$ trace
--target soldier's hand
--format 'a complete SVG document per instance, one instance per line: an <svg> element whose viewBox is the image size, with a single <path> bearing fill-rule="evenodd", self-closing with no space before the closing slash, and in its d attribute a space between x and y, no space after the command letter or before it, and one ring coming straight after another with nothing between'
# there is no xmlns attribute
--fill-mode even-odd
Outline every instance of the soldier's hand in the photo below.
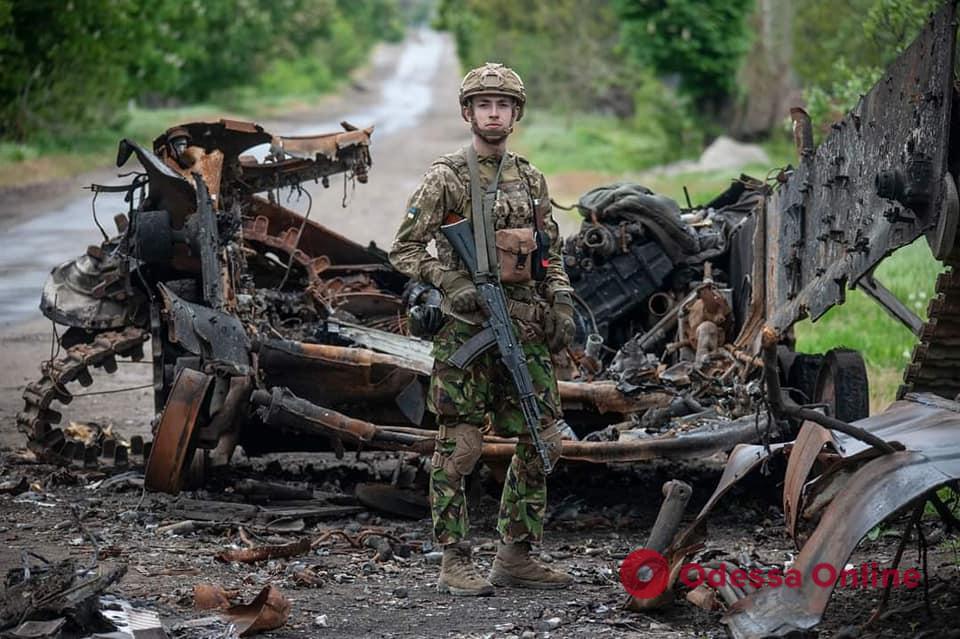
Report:
<svg viewBox="0 0 960 639"><path fill-rule="evenodd" d="M576 330L574 318L574 309L572 299L569 293L564 291L560 291L554 294L553 302L545 315L544 327L547 344L552 353L557 353L561 351L572 343Z"/></svg>
<svg viewBox="0 0 960 639"><path fill-rule="evenodd" d="M441 283L441 287L450 304L451 310L457 313L470 313L480 309L480 298L475 285L470 279L456 272L448 272Z"/></svg>

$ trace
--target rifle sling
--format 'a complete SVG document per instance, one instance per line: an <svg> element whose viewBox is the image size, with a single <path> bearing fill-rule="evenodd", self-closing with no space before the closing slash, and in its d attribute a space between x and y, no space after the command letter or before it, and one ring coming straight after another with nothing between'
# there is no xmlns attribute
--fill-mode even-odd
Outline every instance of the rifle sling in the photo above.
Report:
<svg viewBox="0 0 960 639"><path fill-rule="evenodd" d="M484 192L480 181L479 160L475 149L471 143L466 150L466 155L470 180L473 230L476 248L477 260L477 280L495 278L499 278L498 270L491 271L491 265L496 265L496 258L493 249L495 243L491 215L496 196L500 178L507 156L506 151L502 156L495 176Z"/></svg>

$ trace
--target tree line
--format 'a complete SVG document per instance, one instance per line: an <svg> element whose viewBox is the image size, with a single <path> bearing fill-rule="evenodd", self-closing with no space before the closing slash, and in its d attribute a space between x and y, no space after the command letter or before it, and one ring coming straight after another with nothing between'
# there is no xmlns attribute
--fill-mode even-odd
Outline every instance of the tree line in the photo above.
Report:
<svg viewBox="0 0 960 639"><path fill-rule="evenodd" d="M274 91L311 93L328 89L344 74L365 60L369 49L378 39L397 40L404 34L401 0L0 0L0 140L24 141L39 135L65 137L85 127L117 126L130 102L148 106L170 106L229 96L231 91L246 89L262 93Z"/></svg>
<svg viewBox="0 0 960 639"><path fill-rule="evenodd" d="M931 11L945 0L641 0L565 0L518 2L511 0L439 0L437 24L454 35L462 64L466 69L488 60L508 61L523 75L535 105L567 111L613 113L627 122L640 112L646 119L664 111L662 126L677 131L689 127L690 117L704 130L739 129L749 136L777 129L786 118L787 108L782 102L803 90L816 119L838 118L877 78L880 72L915 36ZM767 103L773 104L751 124L742 122L744 114ZM653 108L637 109L640 102L648 102Z"/></svg>

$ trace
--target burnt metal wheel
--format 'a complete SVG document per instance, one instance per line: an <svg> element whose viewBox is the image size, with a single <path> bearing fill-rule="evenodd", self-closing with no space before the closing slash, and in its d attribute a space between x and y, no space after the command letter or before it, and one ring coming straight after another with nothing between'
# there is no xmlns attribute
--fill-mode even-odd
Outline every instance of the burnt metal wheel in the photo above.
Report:
<svg viewBox="0 0 960 639"><path fill-rule="evenodd" d="M799 404L808 404L816 402L816 384L825 360L824 355L820 354L795 353L790 362L787 376L787 385L791 390L791 398Z"/></svg>
<svg viewBox="0 0 960 639"><path fill-rule="evenodd" d="M832 415L843 421L852 422L869 416L869 389L865 363L860 353L852 349L838 348L827 353L817 379L814 395L818 403L826 404Z"/></svg>

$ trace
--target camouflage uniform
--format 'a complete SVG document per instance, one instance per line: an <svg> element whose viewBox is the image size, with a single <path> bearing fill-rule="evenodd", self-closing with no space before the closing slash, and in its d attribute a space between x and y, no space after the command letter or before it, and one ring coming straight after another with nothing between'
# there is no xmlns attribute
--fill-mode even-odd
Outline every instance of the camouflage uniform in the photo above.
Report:
<svg viewBox="0 0 960 639"><path fill-rule="evenodd" d="M481 327L482 313L454 313L444 301L446 322L434 340L434 364L427 405L435 413L441 430L437 439L430 484L434 534L439 544L448 545L464 539L469 528L462 477L447 470L457 442L445 431L450 427L484 427L488 419L496 433L520 438L505 480L497 529L504 541L541 541L546 500L546 482L539 456L529 440L509 376L492 348L461 370L445 361ZM499 183L500 196L492 214L495 229L533 227L535 207L539 207L550 244L548 269L544 281L503 286L517 335L522 344L540 404L543 430L560 418L560 399L550 357L541 328L544 311L556 292L572 290L562 264L559 230L551 215L549 196L543 175L519 155L509 153ZM406 216L389 255L395 267L408 276L440 286L445 272L454 271L470 276L439 229L448 212L471 219L470 184L465 149L439 158L428 170L422 182L408 202ZM479 157L480 180L484 189L495 178L499 157ZM436 240L437 258L427 253L427 243Z"/></svg>

